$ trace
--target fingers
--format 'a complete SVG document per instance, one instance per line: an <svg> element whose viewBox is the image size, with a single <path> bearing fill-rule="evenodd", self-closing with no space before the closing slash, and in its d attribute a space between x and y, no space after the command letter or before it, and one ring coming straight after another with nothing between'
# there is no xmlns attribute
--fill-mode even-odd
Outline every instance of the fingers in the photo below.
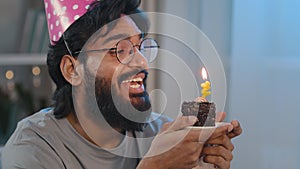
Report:
<svg viewBox="0 0 300 169"><path fill-rule="evenodd" d="M230 139L238 136L242 133L242 129L239 122L237 120L233 120L231 123L233 127L233 129L229 134L228 132L228 136Z"/></svg>
<svg viewBox="0 0 300 169"><path fill-rule="evenodd" d="M232 151L229 150L222 146L218 145L208 145L204 147L202 153L206 156L219 156L223 158L223 159L227 161L231 161L233 158Z"/></svg>
<svg viewBox="0 0 300 169"><path fill-rule="evenodd" d="M222 135L222 136L212 139L208 140L207 143L209 145L222 145L222 146L230 151L233 151L234 149L234 145L232 143L230 139L227 135Z"/></svg>
<svg viewBox="0 0 300 169"><path fill-rule="evenodd" d="M216 138L207 140L207 143L203 149L202 155L203 153L204 157L204 162L210 163L215 165L218 166L219 169L229 169L230 167L230 163L233 158L232 152L234 148L234 146L232 143L230 138L226 135L223 135Z"/></svg>
<svg viewBox="0 0 300 169"><path fill-rule="evenodd" d="M232 125L230 124L215 128L207 128L193 129L185 130L187 135L187 139L188 141L199 142L204 143L208 141L206 140L212 140L219 137L224 135L224 136L232 129Z"/></svg>
<svg viewBox="0 0 300 169"><path fill-rule="evenodd" d="M229 132L231 131L233 127L232 125L228 123L229 124L227 124L223 126L217 127L210 138L211 139L217 138L217 137L228 134L228 132Z"/></svg>
<svg viewBox="0 0 300 169"><path fill-rule="evenodd" d="M174 121L169 123L165 123L162 128L161 132L165 133L167 132L176 131L181 129L185 129L183 128L194 125L198 119L196 118L198 117L192 116L182 116L178 118Z"/></svg>
<svg viewBox="0 0 300 169"><path fill-rule="evenodd" d="M207 163L213 164L219 168L217 169L230 169L230 165L231 161L233 158L232 152L224 147L222 146L218 146L214 145L212 146L208 146L204 147L203 152L204 156L203 161Z"/></svg>
<svg viewBox="0 0 300 169"><path fill-rule="evenodd" d="M213 156L209 155L207 156L206 156L203 158L204 162L214 164L216 166L217 166L218 169L230 169L230 162L232 161L228 161L223 158L220 156Z"/></svg>

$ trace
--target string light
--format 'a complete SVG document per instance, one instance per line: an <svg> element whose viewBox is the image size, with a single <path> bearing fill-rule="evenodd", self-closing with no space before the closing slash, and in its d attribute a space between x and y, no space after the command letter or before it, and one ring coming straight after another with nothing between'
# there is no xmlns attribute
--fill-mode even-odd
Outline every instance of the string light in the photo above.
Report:
<svg viewBox="0 0 300 169"><path fill-rule="evenodd" d="M34 75L33 78L33 86L36 87L40 87L41 83L41 80L39 74L40 76L41 70L39 66L35 66L33 67L32 68L32 74Z"/></svg>
<svg viewBox="0 0 300 169"><path fill-rule="evenodd" d="M14 77L14 72L12 70L8 70L7 72L6 70L5 76L7 80L12 80Z"/></svg>
<svg viewBox="0 0 300 169"><path fill-rule="evenodd" d="M35 77L36 76L40 75L41 71L40 67L36 66L32 68L32 73Z"/></svg>

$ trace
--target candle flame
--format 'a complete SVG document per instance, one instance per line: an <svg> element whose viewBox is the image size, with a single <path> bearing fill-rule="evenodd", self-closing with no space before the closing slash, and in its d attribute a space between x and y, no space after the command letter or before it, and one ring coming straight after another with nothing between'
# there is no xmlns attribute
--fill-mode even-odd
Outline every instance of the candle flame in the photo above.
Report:
<svg viewBox="0 0 300 169"><path fill-rule="evenodd" d="M203 67L201 72L202 74L202 76L203 80L207 80L207 73L205 68Z"/></svg>

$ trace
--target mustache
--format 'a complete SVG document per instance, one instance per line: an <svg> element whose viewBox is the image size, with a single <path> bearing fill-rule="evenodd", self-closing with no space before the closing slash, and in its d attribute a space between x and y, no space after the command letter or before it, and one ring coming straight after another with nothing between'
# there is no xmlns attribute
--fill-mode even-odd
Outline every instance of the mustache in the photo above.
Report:
<svg viewBox="0 0 300 169"><path fill-rule="evenodd" d="M122 81L126 80L129 77L142 73L144 73L145 77L143 81L145 81L147 79L149 72L145 69L137 69L133 70L129 72L125 73L120 76L119 81L118 79L119 84L123 82Z"/></svg>

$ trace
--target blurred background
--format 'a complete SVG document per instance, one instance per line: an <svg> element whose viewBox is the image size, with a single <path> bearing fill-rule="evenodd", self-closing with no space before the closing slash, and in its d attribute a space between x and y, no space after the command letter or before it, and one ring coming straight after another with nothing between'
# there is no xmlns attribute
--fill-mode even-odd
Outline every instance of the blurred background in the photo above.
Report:
<svg viewBox="0 0 300 169"><path fill-rule="evenodd" d="M27 116L32 114L42 108L51 105L51 96L54 87L48 75L46 64L46 53L49 41L46 25L46 20L43 5L43 1L37 0L4 0L0 2L0 76L0 145L4 144L14 130L18 121Z"/></svg>
<svg viewBox="0 0 300 169"><path fill-rule="evenodd" d="M212 42L220 56L224 66L227 84L227 95L225 110L228 114L227 121L237 119L241 122L244 132L239 138L234 139L235 147L232 169L250 169L254 168L265 169L280 169L284 168L297 169L300 157L300 135L298 131L300 127L300 112L297 106L300 99L300 77L300 1L294 0L255 0L249 1L227 0L153 0L149 1L144 0L141 7L147 12L162 12L172 14L185 19L201 29ZM15 128L17 121L35 112L41 108L51 105L51 97L54 86L49 78L45 64L48 38L42 0L1 0L0 5L0 91L0 144L4 144L11 133ZM153 70L153 75L150 79L150 88L160 89L154 102L156 111L177 112L180 108L180 92L173 92L178 90L178 86L172 84L185 79L185 75L180 71L173 71L173 79L168 72L163 73ZM181 56L185 62L193 62L190 69L196 77L198 73L197 68L203 65L200 61L194 62L193 58L198 58L186 47L177 48L176 41L169 43L173 39L160 36L158 38L160 45ZM176 63L171 59L159 58L155 63L169 71L172 66L176 68ZM178 30L178 34L186 35L193 40L191 35L183 28L169 28L167 22L154 25L157 29L170 29ZM193 88L183 91L190 93L195 92ZM196 84L201 83L202 79L197 77Z"/></svg>

